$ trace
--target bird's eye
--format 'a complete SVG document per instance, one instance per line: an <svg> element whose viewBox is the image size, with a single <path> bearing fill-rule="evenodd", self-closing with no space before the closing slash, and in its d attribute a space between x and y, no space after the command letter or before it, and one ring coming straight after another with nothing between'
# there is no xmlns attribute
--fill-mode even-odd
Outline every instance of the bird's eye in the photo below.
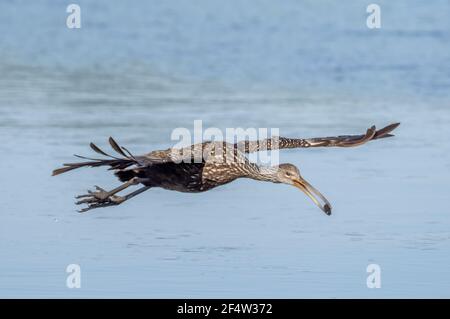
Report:
<svg viewBox="0 0 450 319"><path fill-rule="evenodd" d="M289 177L291 176L291 173L290 172L286 172L285 175Z"/></svg>

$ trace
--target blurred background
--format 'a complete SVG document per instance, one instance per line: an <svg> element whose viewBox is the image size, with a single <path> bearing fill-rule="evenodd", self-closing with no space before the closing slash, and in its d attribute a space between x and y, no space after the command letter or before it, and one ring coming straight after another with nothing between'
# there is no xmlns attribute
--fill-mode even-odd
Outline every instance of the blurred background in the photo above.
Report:
<svg viewBox="0 0 450 319"><path fill-rule="evenodd" d="M381 9L381 29L369 29L366 25L368 1L227 0L105 1L76 1L81 9L81 29L69 29L66 25L68 1L0 1L0 200L0 297L285 297L289 298L308 297L450 297L450 226L448 200L450 160L448 137L450 133L450 1L420 1L416 0L376 1ZM352 149L330 149L290 150L280 153L280 161L297 164L305 178L325 194L335 208L332 217L325 216L307 197L292 187L241 180L203 194L186 194L153 189L118 207L97 210L78 215L73 197L96 184L108 189L119 184L110 173L100 169L87 169L52 178L51 170L73 160L72 153L90 156L89 141L107 147L107 137L112 136L136 154L171 146L170 134L175 127L193 128L193 120L202 119L205 127L279 127L281 136L308 137L363 133L368 126L401 122L395 137ZM66 288L66 267L70 264L80 264L82 288ZM368 264L380 264L382 288L367 289Z"/></svg>

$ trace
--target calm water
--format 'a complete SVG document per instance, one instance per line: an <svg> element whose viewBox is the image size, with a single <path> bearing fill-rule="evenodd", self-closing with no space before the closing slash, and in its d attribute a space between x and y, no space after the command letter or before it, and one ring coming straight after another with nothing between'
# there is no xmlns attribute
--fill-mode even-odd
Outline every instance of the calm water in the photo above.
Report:
<svg viewBox="0 0 450 319"><path fill-rule="evenodd" d="M82 29L69 31L65 26L65 1L12 1L0 3L0 42L0 143L1 160L0 297L446 297L450 297L450 210L447 204L450 173L450 26L448 1L378 1L382 9L382 30L367 30L365 4L357 0L339 3L323 1L201 1L141 1L116 3L79 1L82 11ZM363 132L368 126L402 122L394 138L351 149L286 150L279 160L296 164L306 179L323 192L334 206L334 214L328 218L299 191L289 186L241 180L203 194L186 194L153 189L118 207L77 215L73 197L96 184L109 188L119 183L104 169L87 169L53 178L50 171L64 162L73 161L72 153L91 155L88 144L91 140L104 147L110 134L135 153L171 146L170 134L175 127L193 128L193 120L202 119L205 127L277 127L284 136L310 137ZM75 263L82 267L82 289L67 289L65 266ZM366 266L373 263L381 265L381 289L366 288Z"/></svg>

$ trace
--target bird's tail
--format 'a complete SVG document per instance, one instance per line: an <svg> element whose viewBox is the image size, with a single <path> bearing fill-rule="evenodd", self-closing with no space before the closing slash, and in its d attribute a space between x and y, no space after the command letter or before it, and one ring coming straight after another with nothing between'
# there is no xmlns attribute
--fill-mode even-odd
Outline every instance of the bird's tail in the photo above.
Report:
<svg viewBox="0 0 450 319"><path fill-rule="evenodd" d="M69 171L75 169L82 167L89 167L110 166L110 169L116 170L123 169L136 164L139 164L136 158L124 147L119 146L111 136L109 142L112 148L124 158L121 158L110 155L106 153L94 144L90 142L90 147L97 153L108 157L111 159L101 159L89 158L77 155L74 155L77 157L90 160L86 162L72 163L65 163L62 168L55 169L52 174L53 176L61 174Z"/></svg>

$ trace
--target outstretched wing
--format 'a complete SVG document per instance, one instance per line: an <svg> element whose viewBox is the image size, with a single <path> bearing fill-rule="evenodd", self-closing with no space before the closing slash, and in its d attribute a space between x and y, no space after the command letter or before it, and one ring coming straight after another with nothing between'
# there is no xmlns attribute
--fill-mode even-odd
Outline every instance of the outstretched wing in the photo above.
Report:
<svg viewBox="0 0 450 319"><path fill-rule="evenodd" d="M171 161L170 153L168 150L162 151L156 151L140 156L134 156L129 150L119 144L110 136L109 141L111 148L121 157L114 156L107 153L91 142L90 145L91 149L97 153L108 158L93 158L76 155L75 156L82 159L89 160L89 161L73 163L65 163L62 168L55 169L52 175L57 175L79 168L89 166L89 167L110 166L110 170L124 170L133 167L144 167L156 164L163 164Z"/></svg>
<svg viewBox="0 0 450 319"><path fill-rule="evenodd" d="M299 138L293 138L277 137L256 141L243 141L236 144L237 147L244 152L249 153L265 150L270 150L292 148L326 147L350 147L362 145L372 140L394 136L390 133L401 124L399 123L393 123L377 131L375 126L370 127L365 134L357 135L345 135L330 137L309 138L305 139Z"/></svg>

